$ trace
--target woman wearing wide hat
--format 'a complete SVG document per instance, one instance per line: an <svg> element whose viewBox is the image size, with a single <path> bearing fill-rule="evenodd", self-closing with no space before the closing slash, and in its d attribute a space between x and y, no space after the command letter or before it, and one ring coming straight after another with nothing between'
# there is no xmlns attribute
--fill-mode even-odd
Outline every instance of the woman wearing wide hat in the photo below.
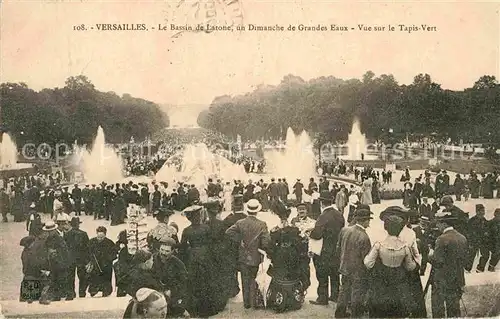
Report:
<svg viewBox="0 0 500 319"><path fill-rule="evenodd" d="M190 300L188 308L189 313L197 317L206 317L215 315L219 311L218 307L217 296L213 289L213 280L218 278L214 274L214 269L210 245L211 240L210 235L210 227L202 222L204 207L199 205L192 205L183 210L183 214L192 223L183 230L180 246L180 257L186 266L188 273L188 288L190 296Z"/></svg>
<svg viewBox="0 0 500 319"><path fill-rule="evenodd" d="M218 200L215 200L204 203L208 216L208 220L206 223L209 227L209 232L210 240L209 245L212 258L212 265L214 266L211 272L213 276L211 282L215 298L214 303L214 309L218 312L223 310L232 294L231 290L232 286L232 282L231 282L233 273L231 265L230 242L225 234L227 228L225 223L219 219L220 214L222 210L222 203Z"/></svg>
<svg viewBox="0 0 500 319"><path fill-rule="evenodd" d="M389 235L383 241L375 243L369 253L364 259L364 264L370 271L370 288L369 309L370 317L379 318L403 318L408 316L411 312L412 299L410 291L408 272L414 270L416 266L408 247L402 240L398 238L400 232L405 226L403 219L394 215L384 217L384 227Z"/></svg>
<svg viewBox="0 0 500 319"><path fill-rule="evenodd" d="M288 224L288 220L291 210L290 208L283 205L275 208L274 213L280 217L281 225L270 231L271 241L268 251L268 256L272 262L267 273L272 279L267 292L267 307L273 309L277 312L300 309L304 301L305 290L310 286L310 278L309 265L310 259L308 255L308 241L306 236L302 237L299 228Z"/></svg>
<svg viewBox="0 0 500 319"><path fill-rule="evenodd" d="M164 208L159 208L155 213L154 211L154 216L158 222L157 226L148 233L147 240L150 251L154 253L158 251L160 244L159 240L166 235L174 239L177 243L179 242L177 234L177 230L169 223L169 219L174 213L172 210Z"/></svg>
<svg viewBox="0 0 500 319"><path fill-rule="evenodd" d="M413 318L425 318L427 314L424 297L422 284L420 278L420 269L422 261L421 255L418 249L416 234L410 226L408 226L410 219L414 212L398 206L390 206L380 213L380 218L383 222L392 216L400 217L404 225L398 236L408 247L413 260L417 265L415 269L408 272L408 282L411 295L412 305L408 315Z"/></svg>

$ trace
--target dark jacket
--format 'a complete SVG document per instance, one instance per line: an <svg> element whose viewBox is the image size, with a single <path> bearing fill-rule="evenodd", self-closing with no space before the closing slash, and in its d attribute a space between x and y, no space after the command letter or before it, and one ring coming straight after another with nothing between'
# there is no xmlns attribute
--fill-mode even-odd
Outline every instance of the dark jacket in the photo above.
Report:
<svg viewBox="0 0 500 319"><path fill-rule="evenodd" d="M74 262L74 263L79 265L86 264L90 261L89 252L89 238L86 232L82 230L73 228L64 234L64 238L66 242L69 252L70 256L70 262Z"/></svg>
<svg viewBox="0 0 500 319"><path fill-rule="evenodd" d="M239 262L251 266L258 266L262 261L263 256L261 254L258 249L266 250L270 241L270 235L266 223L258 219L254 216L250 215L244 219L238 221L226 231L226 233L232 241L241 243L239 251Z"/></svg>
<svg viewBox="0 0 500 319"><path fill-rule="evenodd" d="M467 240L464 236L454 229L452 229L445 232L437 238L434 254L429 258L434 270L433 284L438 285L447 290L459 289L465 286L464 267L467 263L468 249Z"/></svg>
<svg viewBox="0 0 500 319"><path fill-rule="evenodd" d="M316 240L323 239L323 243L321 253L321 258L325 263L332 264L335 262L336 250L338 240L341 229L345 226L345 220L342 214L338 210L331 206L325 208L317 220L315 226L310 235L310 238Z"/></svg>
<svg viewBox="0 0 500 319"><path fill-rule="evenodd" d="M371 243L366 231L356 224L355 225L343 228L340 233L337 246L337 253L340 259L339 273L346 276L350 276L363 277L367 275L367 270L364 264L364 259L371 249Z"/></svg>

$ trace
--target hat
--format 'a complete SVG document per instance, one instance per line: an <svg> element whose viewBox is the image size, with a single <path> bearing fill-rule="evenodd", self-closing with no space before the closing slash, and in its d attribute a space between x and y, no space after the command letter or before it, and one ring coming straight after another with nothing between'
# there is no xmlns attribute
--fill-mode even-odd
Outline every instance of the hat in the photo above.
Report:
<svg viewBox="0 0 500 319"><path fill-rule="evenodd" d="M168 236L163 236L158 240L160 244L160 245L164 245L172 247L176 245L177 244L175 240L172 237Z"/></svg>
<svg viewBox="0 0 500 319"><path fill-rule="evenodd" d="M35 208L36 206L34 202L32 202L30 206L30 208Z"/></svg>
<svg viewBox="0 0 500 319"><path fill-rule="evenodd" d="M70 222L71 226L73 226L73 227L82 223L79 218L80 217L73 217Z"/></svg>
<svg viewBox="0 0 500 319"><path fill-rule="evenodd" d="M366 209L357 209L354 213L354 217L358 220L362 220L373 219L373 217L371 217L372 213L372 212Z"/></svg>
<svg viewBox="0 0 500 319"><path fill-rule="evenodd" d="M419 220L420 218L420 222L421 221L425 223L427 222L430 223L430 221L429 217L425 216L420 216Z"/></svg>
<svg viewBox="0 0 500 319"><path fill-rule="evenodd" d="M68 222L70 221L69 217L70 216L64 213L62 214L58 214L56 218L56 222Z"/></svg>
<svg viewBox="0 0 500 319"><path fill-rule="evenodd" d="M400 217L404 219L407 219L409 212L409 211L399 206L390 206L385 209L385 210L381 212L379 217L380 217L381 220L385 220L387 218L391 216L396 216Z"/></svg>
<svg viewBox="0 0 500 319"><path fill-rule="evenodd" d="M63 206L61 202L59 201L54 201L54 207L53 207L55 212L57 212L63 209Z"/></svg>
<svg viewBox="0 0 500 319"><path fill-rule="evenodd" d="M47 221L42 228L42 230L47 231L57 230L58 229L58 225L53 221Z"/></svg>
<svg viewBox="0 0 500 319"><path fill-rule="evenodd" d="M296 206L297 209L302 208L307 208L307 205L304 203L298 203Z"/></svg>
<svg viewBox="0 0 500 319"><path fill-rule="evenodd" d="M233 199L232 206L234 211L243 211L244 209L243 196L241 195L235 195Z"/></svg>
<svg viewBox="0 0 500 319"><path fill-rule="evenodd" d="M210 197L209 200L207 202L203 203L203 206L210 212L219 213L221 210L222 209L221 204L218 200L210 200Z"/></svg>
<svg viewBox="0 0 500 319"><path fill-rule="evenodd" d="M442 211L438 211L435 215L435 220L438 221L445 222L449 221L453 221L457 220L457 216L456 218L451 212Z"/></svg>
<svg viewBox="0 0 500 319"><path fill-rule="evenodd" d="M172 226L178 233L179 229L179 226L176 224L178 223L172 222L170 224L171 228Z"/></svg>
<svg viewBox="0 0 500 319"><path fill-rule="evenodd" d="M183 210L183 212L186 216L193 213L198 212L203 209L203 206L197 205L191 205Z"/></svg>
<svg viewBox="0 0 500 319"><path fill-rule="evenodd" d="M280 219L288 219L289 215L290 217L291 210L290 208L286 206L286 204L281 201L273 201L271 207L272 212L277 215Z"/></svg>
<svg viewBox="0 0 500 319"><path fill-rule="evenodd" d="M246 204L246 211L249 213L257 213L262 210L262 206L260 203L257 199L250 199Z"/></svg>
<svg viewBox="0 0 500 319"><path fill-rule="evenodd" d="M33 236L25 236L27 237L23 237L20 241L20 246L27 247L31 245L35 240L35 237Z"/></svg>
<svg viewBox="0 0 500 319"><path fill-rule="evenodd" d="M333 200L333 198L332 194L328 191L322 191L320 194L319 200L324 201Z"/></svg>
<svg viewBox="0 0 500 319"><path fill-rule="evenodd" d="M138 302L143 302L147 300L152 295L158 295L158 299L165 297L162 294L155 290L148 288L142 288L138 290L137 291L135 297Z"/></svg>
<svg viewBox="0 0 500 319"><path fill-rule="evenodd" d="M476 204L475 208L477 209L475 210L484 210L485 208L483 204Z"/></svg>
<svg viewBox="0 0 500 319"><path fill-rule="evenodd" d="M174 214L174 211L170 209L166 208L160 208L156 211L155 211L153 215L158 219L161 220Z"/></svg>
<svg viewBox="0 0 500 319"><path fill-rule="evenodd" d="M451 205L453 204L453 200L451 196L447 195L443 196L440 202L441 206L446 206Z"/></svg>

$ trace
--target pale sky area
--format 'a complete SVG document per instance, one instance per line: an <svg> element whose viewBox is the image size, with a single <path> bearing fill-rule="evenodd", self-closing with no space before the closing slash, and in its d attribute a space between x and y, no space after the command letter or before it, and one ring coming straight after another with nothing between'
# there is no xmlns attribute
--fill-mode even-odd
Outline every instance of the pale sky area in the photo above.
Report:
<svg viewBox="0 0 500 319"><path fill-rule="evenodd" d="M1 82L24 82L36 90L63 86L67 76L85 74L101 91L114 91L118 94L126 93L160 103L207 106L216 96L227 94L239 94L251 91L260 84L277 85L286 74L294 74L306 80L321 76L333 76L341 78L360 78L368 69L377 74L393 74L399 83L410 84L417 73L428 73L446 89L461 89L471 86L481 76L486 74L499 76L499 4L494 2L486 3L416 2L383 3L316 1L269 1L243 0L244 24L273 25L323 24L329 27L332 23L357 28L357 24L373 25L424 24L437 27L437 32L362 32L358 31L340 32L242 32L186 33L175 39L171 38L172 32L150 29L164 23L169 13L167 1L52 1L48 3L33 1L3 1L1 9ZM145 23L151 31L73 31L73 26L83 24L91 26L97 23Z"/></svg>

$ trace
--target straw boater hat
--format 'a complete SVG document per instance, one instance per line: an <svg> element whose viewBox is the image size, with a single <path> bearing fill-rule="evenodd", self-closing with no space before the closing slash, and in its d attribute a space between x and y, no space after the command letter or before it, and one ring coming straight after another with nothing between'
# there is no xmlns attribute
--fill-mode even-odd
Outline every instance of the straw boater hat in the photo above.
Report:
<svg viewBox="0 0 500 319"><path fill-rule="evenodd" d="M256 199L250 199L246 204L246 211L249 213L257 213L261 211L262 207L262 206L258 200Z"/></svg>
<svg viewBox="0 0 500 319"><path fill-rule="evenodd" d="M43 231L49 231L56 230L58 229L58 225L56 224L52 221L47 221L42 228Z"/></svg>

